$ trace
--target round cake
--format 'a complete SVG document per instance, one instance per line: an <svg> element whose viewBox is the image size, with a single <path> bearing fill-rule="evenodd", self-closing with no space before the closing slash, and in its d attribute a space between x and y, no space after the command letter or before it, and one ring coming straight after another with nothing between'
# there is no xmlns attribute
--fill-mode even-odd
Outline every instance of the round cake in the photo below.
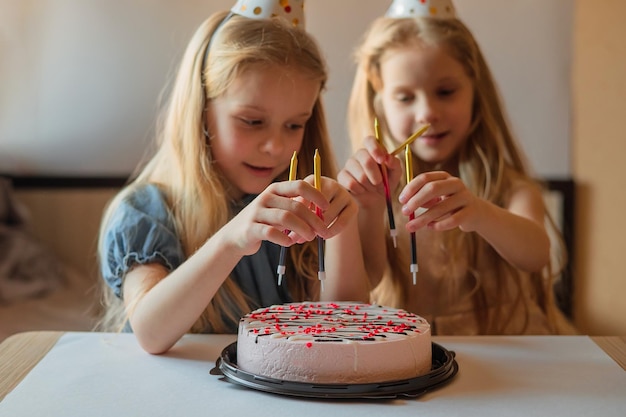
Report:
<svg viewBox="0 0 626 417"><path fill-rule="evenodd" d="M413 378L430 372L432 364L432 352L430 326L425 319L407 311L375 305L343 302L309 302L277 305L252 311L240 320L237 343L237 366L242 370L253 374L286 381L334 384L378 383Z"/></svg>

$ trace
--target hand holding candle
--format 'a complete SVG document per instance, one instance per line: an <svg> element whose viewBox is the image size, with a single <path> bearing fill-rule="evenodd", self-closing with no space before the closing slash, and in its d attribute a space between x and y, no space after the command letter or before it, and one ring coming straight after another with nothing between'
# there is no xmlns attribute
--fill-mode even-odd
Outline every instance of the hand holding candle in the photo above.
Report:
<svg viewBox="0 0 626 417"><path fill-rule="evenodd" d="M282 282L282 278L286 271L285 263L286 247L281 246L280 254L279 263L277 270L278 278L278 285L280 286ZM294 151L291 160L289 175L289 181L294 181L296 178L298 160L297 157L297 151ZM289 230L285 230L284 233L287 234L289 233Z"/></svg>
<svg viewBox="0 0 626 417"><path fill-rule="evenodd" d="M416 285L416 274L418 270L416 247L416 237L415 232L410 232L411 246L411 261L410 270L412 274L413 281L413 285ZM410 143L405 145L405 156L406 178L407 184L413 179L412 158L412 154L410 148ZM411 221L416 217L412 211L409 217Z"/></svg>
<svg viewBox="0 0 626 417"><path fill-rule="evenodd" d="M394 247L397 247L397 232L395 226L395 221L393 212L393 208L391 200L391 193L388 179L387 168L385 164L380 164L379 166L383 179L383 183L385 190L386 201L390 231L390 234L393 240ZM378 120L376 117L374 120L375 137L379 144L385 148L380 137Z"/></svg>
<svg viewBox="0 0 626 417"><path fill-rule="evenodd" d="M321 291L325 290L324 289L325 272L324 255L324 241L322 237L318 236L317 238L318 242L318 259L319 263L318 278L321 283ZM317 148L314 155L314 185L317 190L321 191L321 159ZM323 219L323 215L321 210L317 205L315 209L317 216L321 219Z"/></svg>

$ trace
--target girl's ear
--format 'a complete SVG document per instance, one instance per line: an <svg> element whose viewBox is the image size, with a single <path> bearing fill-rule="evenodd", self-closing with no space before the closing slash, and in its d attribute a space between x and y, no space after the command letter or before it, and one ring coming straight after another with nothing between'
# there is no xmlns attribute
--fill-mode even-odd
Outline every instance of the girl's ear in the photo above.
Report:
<svg viewBox="0 0 626 417"><path fill-rule="evenodd" d="M374 95L375 93L372 103L375 116L377 117L379 121L383 121L385 120L384 115L384 108L382 102L382 98L380 94L375 92Z"/></svg>
<svg viewBox="0 0 626 417"><path fill-rule="evenodd" d="M375 93L377 93L381 91L383 87L382 79L380 77L378 73L374 73L368 77L368 81L372 89Z"/></svg>

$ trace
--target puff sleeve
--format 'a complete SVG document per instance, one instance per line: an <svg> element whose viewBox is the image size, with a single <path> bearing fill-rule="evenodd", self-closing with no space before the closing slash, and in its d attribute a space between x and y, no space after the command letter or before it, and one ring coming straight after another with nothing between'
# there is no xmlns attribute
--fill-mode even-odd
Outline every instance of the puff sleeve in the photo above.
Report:
<svg viewBox="0 0 626 417"><path fill-rule="evenodd" d="M155 185L145 185L132 192L123 199L112 214L103 234L102 245L99 255L101 262L101 274L103 278L117 296L122 298L122 288L124 276L133 265L157 262L161 264L171 271L178 267L184 260L184 253L173 222L170 210L165 201L160 189Z"/></svg>

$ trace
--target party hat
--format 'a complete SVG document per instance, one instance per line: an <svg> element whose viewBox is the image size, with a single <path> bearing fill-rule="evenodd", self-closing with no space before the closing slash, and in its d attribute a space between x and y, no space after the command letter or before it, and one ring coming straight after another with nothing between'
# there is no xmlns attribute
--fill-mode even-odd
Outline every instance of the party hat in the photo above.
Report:
<svg viewBox="0 0 626 417"><path fill-rule="evenodd" d="M426 17L442 19L452 19L456 18L456 12L451 0L394 0L387 11L386 16L394 18L422 17Z"/></svg>
<svg viewBox="0 0 626 417"><path fill-rule="evenodd" d="M296 27L304 28L305 24L304 13L304 0L238 0L235 5L230 9L232 13L254 19L269 19L273 17L280 17L285 19Z"/></svg>

